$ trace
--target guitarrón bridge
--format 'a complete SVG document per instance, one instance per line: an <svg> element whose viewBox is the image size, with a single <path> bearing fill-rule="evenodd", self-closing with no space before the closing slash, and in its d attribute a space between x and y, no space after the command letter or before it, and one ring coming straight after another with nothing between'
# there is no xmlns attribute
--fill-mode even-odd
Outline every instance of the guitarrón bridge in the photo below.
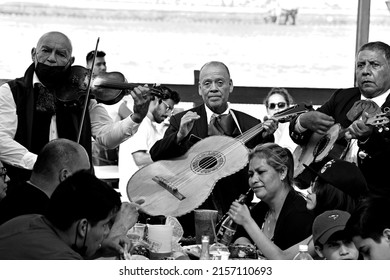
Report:
<svg viewBox="0 0 390 280"><path fill-rule="evenodd" d="M154 176L152 179L152 180L165 189L178 199L181 200L185 199L186 197L180 193L176 187L172 186L172 185L169 181L164 178L160 176Z"/></svg>

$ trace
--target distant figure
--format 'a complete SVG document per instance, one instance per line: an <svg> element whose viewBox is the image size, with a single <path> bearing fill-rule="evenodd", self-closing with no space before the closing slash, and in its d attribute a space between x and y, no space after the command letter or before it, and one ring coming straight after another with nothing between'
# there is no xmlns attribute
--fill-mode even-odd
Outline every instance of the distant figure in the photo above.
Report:
<svg viewBox="0 0 390 280"><path fill-rule="evenodd" d="M93 70L93 75L97 75L101 73L105 73L107 69L105 58L106 53L102 51L97 51L95 62ZM93 68L92 67L92 65L94 54L95 51L91 51L87 54L86 59L87 65L85 66L89 69Z"/></svg>
<svg viewBox="0 0 390 280"><path fill-rule="evenodd" d="M266 97L264 101L264 105L266 106L268 117L272 117L276 113L285 109L291 106L294 102L292 97L289 93L285 88L273 87L269 92ZM291 138L289 134L289 122L284 123L279 123L278 128L274 134L275 139L275 143L279 144L281 146L289 149L293 153L297 146Z"/></svg>
<svg viewBox="0 0 390 280"><path fill-rule="evenodd" d="M107 149L103 146L92 139L92 162L94 166L111 165L118 165L118 147L114 149ZM95 61L92 73L94 77L102 73L106 73L107 69L105 58L106 54L104 51L97 51ZM113 120L114 122L119 120L117 116L118 106L117 104L111 105L107 105L101 104L107 111ZM91 70L95 52L94 50L88 53L86 57L86 67Z"/></svg>
<svg viewBox="0 0 390 280"><path fill-rule="evenodd" d="M267 13L264 19L265 23L276 23L280 25L284 25L288 24L295 25L296 23L296 18L298 11L298 6L295 0L268 0L267 5Z"/></svg>

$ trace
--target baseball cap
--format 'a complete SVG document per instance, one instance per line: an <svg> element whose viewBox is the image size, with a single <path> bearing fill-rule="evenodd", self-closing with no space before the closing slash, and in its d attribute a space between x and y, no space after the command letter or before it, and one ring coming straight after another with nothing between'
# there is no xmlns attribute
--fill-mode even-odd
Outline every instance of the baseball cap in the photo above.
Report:
<svg viewBox="0 0 390 280"><path fill-rule="evenodd" d="M313 240L314 244L318 243L324 245L333 234L340 231L344 230L347 222L351 215L347 212L339 210L329 210L331 211L326 211L316 217L313 224L312 229Z"/></svg>
<svg viewBox="0 0 390 280"><path fill-rule="evenodd" d="M317 176L322 180L328 183L354 198L358 198L368 194L368 187L365 178L359 168L353 163L342 160L337 159L333 159L323 165L319 173L312 168L304 164L305 168Z"/></svg>

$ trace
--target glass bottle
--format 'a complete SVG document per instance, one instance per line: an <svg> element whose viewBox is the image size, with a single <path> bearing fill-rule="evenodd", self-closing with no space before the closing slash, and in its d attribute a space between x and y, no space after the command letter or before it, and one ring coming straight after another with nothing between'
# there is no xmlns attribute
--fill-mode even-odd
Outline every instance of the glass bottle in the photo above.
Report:
<svg viewBox="0 0 390 280"><path fill-rule="evenodd" d="M222 244L226 246L229 246L232 241L233 237L236 232L238 226L231 217L227 214L224 217L220 227L217 233L217 241ZM245 203L247 198L250 191L249 191L245 194L241 194L238 200L239 204L243 204Z"/></svg>
<svg viewBox="0 0 390 280"><path fill-rule="evenodd" d="M299 247L299 253L295 256L293 260L314 260L308 252L308 245L302 244L300 244Z"/></svg>
<svg viewBox="0 0 390 280"><path fill-rule="evenodd" d="M209 236L205 235L203 235L201 239L202 243L201 249L201 253L199 259L202 260L208 260L210 259L209 252Z"/></svg>

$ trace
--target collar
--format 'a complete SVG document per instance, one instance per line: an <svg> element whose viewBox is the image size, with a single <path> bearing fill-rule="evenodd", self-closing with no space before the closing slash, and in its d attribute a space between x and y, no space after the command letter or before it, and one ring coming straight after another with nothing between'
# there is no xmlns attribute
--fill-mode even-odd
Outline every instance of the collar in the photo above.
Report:
<svg viewBox="0 0 390 280"><path fill-rule="evenodd" d="M50 198L50 195L46 192L44 192L46 191L40 188L36 185L34 184L29 180L28 182L27 180L27 183L34 187L42 192L46 195L47 195L48 198Z"/></svg>
<svg viewBox="0 0 390 280"><path fill-rule="evenodd" d="M385 103L386 99L388 96L390 92L390 90L389 88L386 92L376 97L369 99L373 101L380 107ZM361 93L361 100L366 100L369 98L364 97Z"/></svg>
<svg viewBox="0 0 390 280"><path fill-rule="evenodd" d="M206 112L207 118L207 123L210 123L211 117L213 114L216 115L229 114L230 112L230 104L228 101L227 105L228 105L226 110L221 114L217 114L212 111L204 104Z"/></svg>
<svg viewBox="0 0 390 280"><path fill-rule="evenodd" d="M35 84L42 84L44 86L40 81L35 71L34 72L32 82L34 88Z"/></svg>

